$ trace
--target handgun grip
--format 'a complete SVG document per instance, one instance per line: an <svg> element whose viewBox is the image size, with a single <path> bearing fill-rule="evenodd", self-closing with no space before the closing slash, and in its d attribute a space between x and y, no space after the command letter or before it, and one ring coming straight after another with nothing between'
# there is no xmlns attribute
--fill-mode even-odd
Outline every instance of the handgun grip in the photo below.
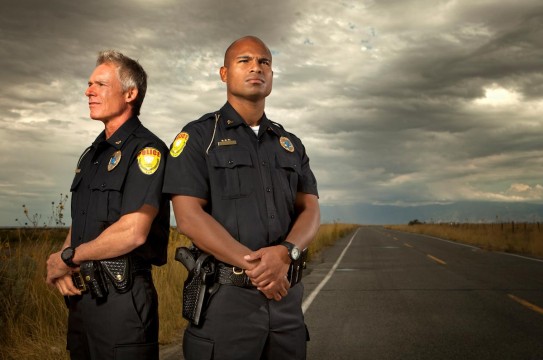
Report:
<svg viewBox="0 0 543 360"><path fill-rule="evenodd" d="M175 260L179 261L180 262L186 267L189 272L193 270L196 265L196 261L192 252L186 247L178 247L176 250L175 256Z"/></svg>

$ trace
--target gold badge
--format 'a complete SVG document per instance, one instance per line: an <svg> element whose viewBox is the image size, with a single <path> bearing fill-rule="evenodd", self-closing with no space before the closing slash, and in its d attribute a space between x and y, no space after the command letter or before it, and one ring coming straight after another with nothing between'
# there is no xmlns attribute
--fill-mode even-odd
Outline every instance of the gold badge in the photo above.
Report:
<svg viewBox="0 0 543 360"><path fill-rule="evenodd" d="M108 163L107 167L108 171L111 171L120 163L122 155L120 150L118 150L114 152Z"/></svg>
<svg viewBox="0 0 543 360"><path fill-rule="evenodd" d="M187 143L189 138L189 134L185 132L180 132L176 137L173 143L172 144L170 151L170 155L173 157L178 157L182 152Z"/></svg>
<svg viewBox="0 0 543 360"><path fill-rule="evenodd" d="M154 148L150 147L145 147L147 148L142 149L138 155L137 159L140 170L145 174L150 175L154 173L158 169L160 162L161 155L160 151Z"/></svg>
<svg viewBox="0 0 543 360"><path fill-rule="evenodd" d="M237 142L236 140L228 139L224 139L218 142L218 146L222 146L235 145L237 144Z"/></svg>
<svg viewBox="0 0 543 360"><path fill-rule="evenodd" d="M282 136L279 141L280 141L281 146L286 150L290 152L294 152L294 147L291 141L286 137Z"/></svg>

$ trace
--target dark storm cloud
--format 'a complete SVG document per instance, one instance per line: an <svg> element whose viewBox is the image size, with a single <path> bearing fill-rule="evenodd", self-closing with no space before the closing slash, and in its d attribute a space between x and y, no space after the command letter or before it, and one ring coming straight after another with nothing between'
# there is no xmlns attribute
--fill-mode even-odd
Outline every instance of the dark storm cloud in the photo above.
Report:
<svg viewBox="0 0 543 360"><path fill-rule="evenodd" d="M214 1L135 0L79 2L56 0L46 2L21 0L0 8L0 148L5 156L1 158L0 195L0 219L11 220L11 208L25 199L40 200L39 194L52 194L43 204L50 203L57 193L67 192L77 157L102 129L99 122L89 120L84 90L99 50L113 48L139 60L149 74L149 86L140 119L169 144L184 124L220 107L225 101L225 88L218 75L225 49L234 39L251 33L262 38L273 52L274 89L267 101L267 115L303 139L318 178L322 204L370 203L411 205L462 200L509 200L542 201L543 195L539 172L543 153L538 142L543 125L540 114L543 109L543 7L536 1L523 0L512 3L496 1L335 1L319 0L297 1Z"/></svg>

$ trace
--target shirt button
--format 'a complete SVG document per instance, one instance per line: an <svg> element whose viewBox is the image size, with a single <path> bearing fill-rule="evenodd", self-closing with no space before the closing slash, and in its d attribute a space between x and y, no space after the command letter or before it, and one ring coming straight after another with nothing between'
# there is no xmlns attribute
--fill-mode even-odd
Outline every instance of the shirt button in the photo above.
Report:
<svg viewBox="0 0 543 360"><path fill-rule="evenodd" d="M104 183L103 182L100 186L103 188L104 188L106 184Z"/></svg>
<svg viewBox="0 0 543 360"><path fill-rule="evenodd" d="M99 163L100 162L96 161L95 160L94 165L98 165Z"/></svg>
<svg viewBox="0 0 543 360"><path fill-rule="evenodd" d="M262 166L266 166L267 165L266 161L262 161Z"/></svg>
<svg viewBox="0 0 543 360"><path fill-rule="evenodd" d="M275 215L272 214L270 217L271 219L275 219Z"/></svg>
<svg viewBox="0 0 543 360"><path fill-rule="evenodd" d="M234 161L233 160L229 160L228 163L230 165L234 164Z"/></svg>
<svg viewBox="0 0 543 360"><path fill-rule="evenodd" d="M267 187L266 190L267 192L271 192L273 190L269 187Z"/></svg>

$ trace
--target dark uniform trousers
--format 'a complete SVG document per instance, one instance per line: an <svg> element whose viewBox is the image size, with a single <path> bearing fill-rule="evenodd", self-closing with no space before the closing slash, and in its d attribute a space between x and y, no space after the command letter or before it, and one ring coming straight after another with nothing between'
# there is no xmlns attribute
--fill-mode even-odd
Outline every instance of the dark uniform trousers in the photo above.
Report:
<svg viewBox="0 0 543 360"><path fill-rule="evenodd" d="M67 346L72 360L154 360L159 358L158 331L158 306L156 290L149 271L148 275L135 275L132 290L119 295L110 284L106 301L94 299L87 293L80 296L69 297L67 302L70 309L68 321L68 333Z"/></svg>
<svg viewBox="0 0 543 360"><path fill-rule="evenodd" d="M288 291L288 295L280 301L269 300L259 291L254 288L244 288L226 285L222 285L211 300L201 327L190 325L184 334L183 345L184 356L186 360L276 360L306 359L306 343L308 336L301 307L303 292L303 284L299 283Z"/></svg>

